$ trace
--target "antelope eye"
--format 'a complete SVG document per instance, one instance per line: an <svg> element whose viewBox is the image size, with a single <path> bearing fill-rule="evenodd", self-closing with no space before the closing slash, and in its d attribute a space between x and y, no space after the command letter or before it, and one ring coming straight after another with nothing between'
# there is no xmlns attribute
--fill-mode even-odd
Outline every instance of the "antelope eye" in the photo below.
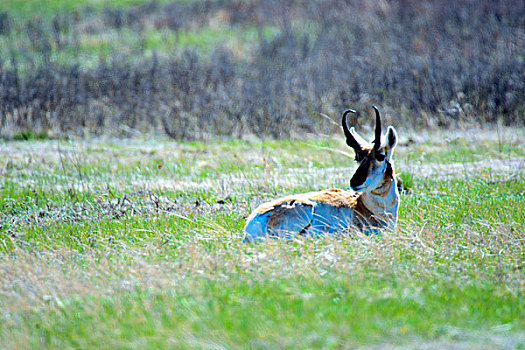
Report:
<svg viewBox="0 0 525 350"><path fill-rule="evenodd" d="M379 153L375 155L375 158L379 161L383 161L385 159L385 155L380 153Z"/></svg>

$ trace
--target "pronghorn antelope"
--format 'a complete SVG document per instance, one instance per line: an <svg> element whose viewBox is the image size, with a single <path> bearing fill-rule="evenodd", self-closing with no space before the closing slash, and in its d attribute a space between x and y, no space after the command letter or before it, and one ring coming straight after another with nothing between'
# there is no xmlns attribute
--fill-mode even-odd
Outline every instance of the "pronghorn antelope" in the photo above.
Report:
<svg viewBox="0 0 525 350"><path fill-rule="evenodd" d="M375 140L371 143L366 142L353 128L348 129L346 118L348 113L359 113L351 109L344 112L342 116L342 125L347 145L354 149L358 167L350 181L351 190L331 189L288 196L261 205L248 217L245 229L245 241L252 242L271 237L292 238L296 236L315 237L326 234L340 234L346 231L358 230L369 234L385 228L393 230L396 224L399 202L399 194L392 164L392 156L398 137L394 127L389 126L385 137L382 138L380 114L376 106L373 106L376 117Z"/></svg>

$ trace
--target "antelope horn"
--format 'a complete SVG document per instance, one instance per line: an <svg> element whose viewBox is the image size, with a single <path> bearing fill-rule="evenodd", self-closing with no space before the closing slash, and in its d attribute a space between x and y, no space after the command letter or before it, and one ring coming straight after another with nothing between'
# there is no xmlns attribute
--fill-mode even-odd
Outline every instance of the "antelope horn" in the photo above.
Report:
<svg viewBox="0 0 525 350"><path fill-rule="evenodd" d="M381 123L380 114L378 109L375 105L371 107L375 110L376 120L375 136L374 145L374 150L377 151L381 145L381 134L382 136L381 129Z"/></svg>
<svg viewBox="0 0 525 350"><path fill-rule="evenodd" d="M342 120L342 125L344 133L346 137L346 141L347 145L351 147L355 150L357 151L361 151L362 149L360 143L356 140L354 136L348 128L346 118L347 113L352 113L358 115L358 111L351 109L349 109L344 112L343 111Z"/></svg>

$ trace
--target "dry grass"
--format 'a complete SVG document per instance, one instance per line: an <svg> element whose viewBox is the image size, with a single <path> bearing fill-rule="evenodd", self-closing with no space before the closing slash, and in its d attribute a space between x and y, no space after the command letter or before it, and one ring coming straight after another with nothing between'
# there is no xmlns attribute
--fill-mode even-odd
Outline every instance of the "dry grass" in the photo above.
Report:
<svg viewBox="0 0 525 350"><path fill-rule="evenodd" d="M348 158L336 152L327 153L326 148L341 149L342 140L297 142L290 141L250 142L235 141L183 144L134 140L122 141L85 140L58 145L56 141L1 144L2 180L0 250L0 299L2 306L0 337L6 348L49 347L103 347L280 348L316 348L347 347L407 349L416 348L518 348L523 345L525 277L524 200L525 193L523 144L508 130L503 153L478 160L486 149L498 148L499 140L462 135L457 142L411 137L416 143L403 142L396 153L397 167L411 192L403 195L399 226L395 234L371 237L359 235L337 239L284 241L272 240L255 246L240 243L245 216L260 202L282 194L326 187L345 186L352 171ZM442 164L430 162L422 154L430 151ZM469 146L473 141L481 145L478 150Z"/></svg>

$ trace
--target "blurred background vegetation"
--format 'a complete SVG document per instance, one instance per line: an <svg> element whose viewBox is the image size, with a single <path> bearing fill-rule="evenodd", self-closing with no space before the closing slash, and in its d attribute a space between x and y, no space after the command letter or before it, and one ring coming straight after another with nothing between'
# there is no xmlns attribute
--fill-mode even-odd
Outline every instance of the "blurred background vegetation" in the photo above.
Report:
<svg viewBox="0 0 525 350"><path fill-rule="evenodd" d="M341 111L349 107L363 109L375 104L382 106L391 124L417 128L457 127L498 123L523 126L525 113L525 2L509 0L401 0L397 1L371 0L344 1L338 0L247 0L139 1L135 0L101 1L1 0L0 5L0 135L5 138L59 137L66 135L103 135L132 136L138 133L165 133L176 139L204 139L211 135L241 137L249 135L283 138L305 133L331 133L339 129L322 114L338 119ZM351 123L360 125L371 123L364 113Z"/></svg>

